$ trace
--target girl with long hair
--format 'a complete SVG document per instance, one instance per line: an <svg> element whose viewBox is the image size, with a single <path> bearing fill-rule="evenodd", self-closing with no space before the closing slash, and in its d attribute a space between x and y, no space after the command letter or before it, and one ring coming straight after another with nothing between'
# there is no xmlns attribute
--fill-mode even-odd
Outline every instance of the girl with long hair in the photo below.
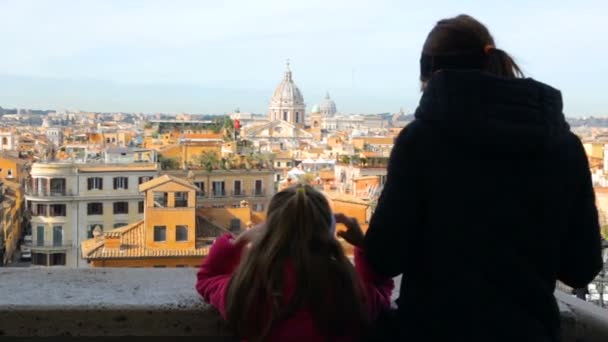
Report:
<svg viewBox="0 0 608 342"><path fill-rule="evenodd" d="M272 199L268 209L266 222L248 230L235 239L228 233L217 240L201 266L197 276L196 288L203 298L216 307L241 339L253 341L346 341L357 340L364 334L369 323L383 310L389 308L393 282L390 277L379 277L372 272L367 265L362 247L364 236L356 220L340 214L334 215L324 195L307 185L297 185L277 193ZM339 241L335 237L335 223L343 223L347 228L337 234L355 247L355 266L345 255Z"/></svg>

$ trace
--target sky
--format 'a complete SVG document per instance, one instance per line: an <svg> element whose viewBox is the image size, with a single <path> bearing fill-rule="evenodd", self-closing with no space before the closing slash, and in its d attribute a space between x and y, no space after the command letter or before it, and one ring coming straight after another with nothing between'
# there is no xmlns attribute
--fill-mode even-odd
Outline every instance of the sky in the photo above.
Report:
<svg viewBox="0 0 608 342"><path fill-rule="evenodd" d="M265 113L272 93L282 78L286 59L290 60L294 80L302 92L309 111L328 91L342 113L370 113L414 111L420 98L420 88L418 80L420 50L427 33L439 19L464 13L472 15L488 26L500 48L513 55L527 75L561 90L564 98L564 110L567 116L608 115L608 98L605 84L608 74L608 27L605 23L608 0L557 1L553 0L469 1L436 0L432 2L392 0L301 1L271 0L240 1L230 0L172 0L62 1L0 0L0 107L68 110L223 114L238 108L243 112Z"/></svg>

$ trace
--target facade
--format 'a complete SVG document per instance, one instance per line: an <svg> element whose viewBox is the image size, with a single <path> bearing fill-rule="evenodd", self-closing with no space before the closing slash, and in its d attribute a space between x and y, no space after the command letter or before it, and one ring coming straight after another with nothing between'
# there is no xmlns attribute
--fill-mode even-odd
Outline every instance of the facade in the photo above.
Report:
<svg viewBox="0 0 608 342"><path fill-rule="evenodd" d="M306 106L301 91L294 82L292 77L292 73L289 67L289 63L287 63L287 67L283 79L275 90L271 99L268 114L270 121L282 120L299 127L303 127L305 123L305 112Z"/></svg>
<svg viewBox="0 0 608 342"><path fill-rule="evenodd" d="M16 135L11 132L0 132L0 151L7 151L16 150L18 145L18 139Z"/></svg>
<svg viewBox="0 0 608 342"><path fill-rule="evenodd" d="M118 155L116 161L108 163L103 160L85 162L54 162L33 164L30 178L26 185L27 208L31 214L32 254L32 264L45 266L62 265L73 267L84 267L88 266L79 257L78 249L81 241L92 237L95 227L102 231L128 225L142 219L144 211L143 195L139 192L138 185L158 176L158 165L154 162L120 159Z"/></svg>
<svg viewBox="0 0 608 342"><path fill-rule="evenodd" d="M165 175L140 185L139 190L144 193L144 218L127 226L104 232L96 231L94 237L82 242L82 257L88 261L92 267L196 267L200 265L202 259L208 252L209 244L196 236L196 196L197 188L185 180Z"/></svg>
<svg viewBox="0 0 608 342"><path fill-rule="evenodd" d="M12 179L16 181L20 181L26 176L27 172L27 162L22 159L7 155L0 155L0 179Z"/></svg>
<svg viewBox="0 0 608 342"><path fill-rule="evenodd" d="M275 192L274 181L275 170L271 169L236 169L234 170L192 170L188 171L178 170L168 170L163 172L174 177L185 179L192 183L198 188L197 197L197 207L202 208L233 208L240 207L242 201L246 201L253 212L265 212L269 202Z"/></svg>

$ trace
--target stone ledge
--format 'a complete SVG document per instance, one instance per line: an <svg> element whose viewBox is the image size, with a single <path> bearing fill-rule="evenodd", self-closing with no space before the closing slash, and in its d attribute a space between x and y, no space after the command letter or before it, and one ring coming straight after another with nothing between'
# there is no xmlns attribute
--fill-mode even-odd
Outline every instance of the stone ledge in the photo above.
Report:
<svg viewBox="0 0 608 342"><path fill-rule="evenodd" d="M84 269L52 268L0 268L0 336L199 336L213 337L220 340L234 340L222 319L214 308L202 301L194 289L196 269L110 268ZM608 341L608 312L560 291L555 292L562 318L563 341L574 341L603 342Z"/></svg>
<svg viewBox="0 0 608 342"><path fill-rule="evenodd" d="M215 309L201 300L194 289L196 271L192 269L149 269L143 268L91 269L43 268L0 268L0 336L123 336L127 335L152 336L193 336L226 337L231 336L223 321Z"/></svg>

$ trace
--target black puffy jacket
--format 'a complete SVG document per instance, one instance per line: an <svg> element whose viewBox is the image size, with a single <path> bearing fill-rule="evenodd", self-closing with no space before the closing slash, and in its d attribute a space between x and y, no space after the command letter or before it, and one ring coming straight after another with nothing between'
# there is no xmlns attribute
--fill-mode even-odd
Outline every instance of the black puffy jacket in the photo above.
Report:
<svg viewBox="0 0 608 342"><path fill-rule="evenodd" d="M591 281L601 267L599 224L588 164L581 141L570 131L564 118L560 91L531 79L506 79L478 71L443 70L435 74L426 87L413 121L399 134L391 155L386 183L366 236L366 252L372 266L380 273L392 276L403 274L398 305L398 334L410 341L552 341L559 339L559 312L553 294L557 278L572 287L581 287Z"/></svg>

